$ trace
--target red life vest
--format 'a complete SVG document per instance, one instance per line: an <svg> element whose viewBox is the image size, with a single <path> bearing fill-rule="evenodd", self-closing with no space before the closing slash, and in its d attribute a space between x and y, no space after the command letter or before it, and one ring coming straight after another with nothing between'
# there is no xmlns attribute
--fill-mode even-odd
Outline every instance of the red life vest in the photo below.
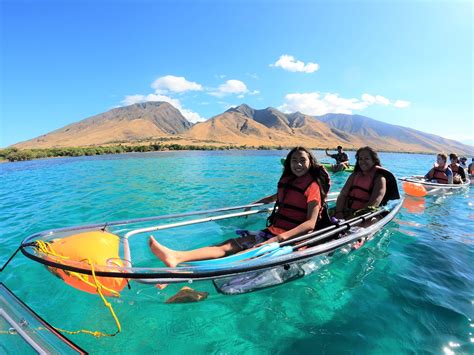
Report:
<svg viewBox="0 0 474 355"><path fill-rule="evenodd" d="M272 226L283 229L287 231L290 230L304 222L307 221L308 205L305 193L309 187L314 181L313 177L308 173L303 176L295 178L293 177L282 177L279 182L278 185L277 201L275 205L275 210L269 218L269 222Z"/></svg>
<svg viewBox="0 0 474 355"><path fill-rule="evenodd" d="M456 163L452 163L451 165L450 163L450 167L453 173L453 175L459 172L458 171L458 170L460 166L458 166L460 165Z"/></svg>
<svg viewBox="0 0 474 355"><path fill-rule="evenodd" d="M380 204L381 206L386 205L389 200L395 200L400 198L396 179L391 172L379 166L375 166L369 173L365 175L358 171L354 173L354 178L348 194L348 205L347 207L355 210L368 207L368 203L374 187L376 174L379 174L386 178L386 192Z"/></svg>
<svg viewBox="0 0 474 355"><path fill-rule="evenodd" d="M375 173L378 169L374 168L367 174L363 174L362 172L355 172L352 185L350 188L348 196L348 207L355 210L360 209L367 207L367 203L368 203L373 189Z"/></svg>
<svg viewBox="0 0 474 355"><path fill-rule="evenodd" d="M428 174L429 179L431 180L436 179L438 183L445 184L449 183L448 182L448 177L446 173L447 167L443 168L437 167L433 167Z"/></svg>

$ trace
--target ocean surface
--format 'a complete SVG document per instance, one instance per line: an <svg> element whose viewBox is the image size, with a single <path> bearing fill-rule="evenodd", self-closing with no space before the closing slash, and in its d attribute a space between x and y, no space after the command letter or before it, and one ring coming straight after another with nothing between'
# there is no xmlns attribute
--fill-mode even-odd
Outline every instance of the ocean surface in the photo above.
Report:
<svg viewBox="0 0 474 355"><path fill-rule="evenodd" d="M447 196L417 199L408 198L397 217L360 250L335 259L316 273L286 284L238 296L227 296L216 293L210 282L187 284L193 288L210 293L204 302L181 304L165 304L164 299L184 285L173 285L161 291L153 286L131 283L131 289L123 289L121 298L109 298L122 325L122 332L115 337L97 338L84 334L68 336L72 341L91 353L234 354L283 354L306 353L331 354L474 354L474 233L474 193L473 188ZM288 151L191 151L143 153L105 156L52 159L0 164L0 263L5 262L26 236L48 229L99 222L136 218L246 204L273 193L282 170L280 160ZM42 266L19 253L0 275L0 280L53 326L70 330L84 329L115 332L115 323L98 296L85 293L68 286ZM263 227L264 217L257 217L222 223L213 222L154 234L157 239L172 247L192 247L226 239L239 227ZM399 176L423 174L432 166L436 156L409 154L381 153L382 165ZM148 249L146 238L137 238L133 244L142 263L160 265ZM0 334L0 353L24 353L14 335ZM333 175L332 191L340 190L348 174ZM316 151L317 158L324 158L324 152Z"/></svg>

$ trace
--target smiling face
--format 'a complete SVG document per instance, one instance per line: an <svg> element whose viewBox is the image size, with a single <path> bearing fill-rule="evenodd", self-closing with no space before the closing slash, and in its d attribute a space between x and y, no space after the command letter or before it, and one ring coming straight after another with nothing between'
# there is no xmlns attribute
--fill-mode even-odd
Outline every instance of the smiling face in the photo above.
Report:
<svg viewBox="0 0 474 355"><path fill-rule="evenodd" d="M362 150L358 155L358 162L359 166L363 172L366 172L370 170L374 167L375 163L369 151L365 150Z"/></svg>
<svg viewBox="0 0 474 355"><path fill-rule="evenodd" d="M290 163L292 173L298 177L302 176L308 172L310 167L310 161L309 156L306 152L302 151L295 151L292 155Z"/></svg>
<svg viewBox="0 0 474 355"><path fill-rule="evenodd" d="M440 155L438 155L437 158L437 162L438 166L444 166L446 164L446 160Z"/></svg>

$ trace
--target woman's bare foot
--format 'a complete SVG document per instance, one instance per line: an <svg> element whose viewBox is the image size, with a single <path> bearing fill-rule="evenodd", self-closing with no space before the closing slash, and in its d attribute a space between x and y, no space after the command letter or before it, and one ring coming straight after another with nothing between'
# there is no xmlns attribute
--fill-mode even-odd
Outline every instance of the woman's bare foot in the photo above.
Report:
<svg viewBox="0 0 474 355"><path fill-rule="evenodd" d="M149 241L149 245L151 250L155 256L156 256L168 266L171 267L176 267L176 265L180 262L177 258L177 252L166 247L162 245L155 240L153 236L150 236Z"/></svg>

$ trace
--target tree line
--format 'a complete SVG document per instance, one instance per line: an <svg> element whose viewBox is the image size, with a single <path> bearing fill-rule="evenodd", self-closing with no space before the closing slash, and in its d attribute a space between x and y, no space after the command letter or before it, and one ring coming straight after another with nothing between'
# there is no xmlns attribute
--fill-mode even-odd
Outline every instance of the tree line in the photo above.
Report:
<svg viewBox="0 0 474 355"><path fill-rule="evenodd" d="M154 143L147 145L115 145L107 146L85 147L52 148L36 149L24 149L12 148L0 149L0 159L7 160L11 162L54 157L70 157L89 156L109 154L116 154L136 152L170 151L189 150L228 150L235 149L239 150L252 149L262 150L279 149L285 149L281 146L276 147L268 146L251 146L243 145L237 146L231 145L223 146L201 145L191 145L169 144Z"/></svg>

